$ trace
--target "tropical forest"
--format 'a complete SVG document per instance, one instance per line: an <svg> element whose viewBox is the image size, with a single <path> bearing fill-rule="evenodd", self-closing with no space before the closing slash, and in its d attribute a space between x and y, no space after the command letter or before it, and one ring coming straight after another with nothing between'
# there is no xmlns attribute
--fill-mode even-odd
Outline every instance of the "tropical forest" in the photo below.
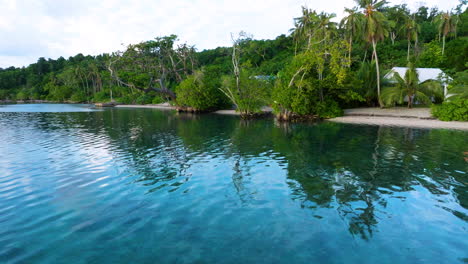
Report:
<svg viewBox="0 0 468 264"><path fill-rule="evenodd" d="M167 102L183 110L201 112L235 108L243 117L254 116L265 106L271 107L278 118L285 120L310 117L329 118L342 115L343 109L361 106L387 107L400 106L414 107L432 105L433 114L443 120L468 120L468 13L465 0L452 10L443 10L422 6L415 10L410 10L407 5L389 5L386 1L368 0L357 0L354 7L345 8L345 16L338 20L335 14L322 12L311 7L302 7L301 16L292 19L295 27L274 39L263 40L257 39L247 32L226 32L232 38L232 46L205 50L199 50L189 43L181 43L176 35L160 36L140 43L128 44L118 51L94 56L80 54L67 58L47 59L42 57L27 67L0 68L0 100L5 101L94 102L116 102L120 104L156 104ZM436 80L419 83L416 68L441 68L447 75ZM393 82L384 77L394 67L408 67L408 71L402 76L396 74ZM449 98L443 90L448 89Z"/></svg>

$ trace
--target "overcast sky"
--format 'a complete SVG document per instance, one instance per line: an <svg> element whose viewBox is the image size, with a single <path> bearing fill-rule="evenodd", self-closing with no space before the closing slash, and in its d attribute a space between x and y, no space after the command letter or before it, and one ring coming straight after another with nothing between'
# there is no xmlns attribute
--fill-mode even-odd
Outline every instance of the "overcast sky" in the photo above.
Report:
<svg viewBox="0 0 468 264"><path fill-rule="evenodd" d="M56 59L60 56L68 57L79 53L95 55L122 49L122 44L136 43L159 36L174 34L179 36L179 40L195 46L200 50L230 45L230 32L237 32L243 30L251 34L257 39L270 39L282 34L286 34L293 25L293 18L300 15L302 4L316 10L336 13L340 18L344 8L354 6L353 0L210 0L35 0L0 0L0 67L15 66L24 66L36 61L40 57ZM435 6L443 10L449 10L458 4L459 0L391 0L391 4L407 3L410 8L415 9L422 4L431 7Z"/></svg>

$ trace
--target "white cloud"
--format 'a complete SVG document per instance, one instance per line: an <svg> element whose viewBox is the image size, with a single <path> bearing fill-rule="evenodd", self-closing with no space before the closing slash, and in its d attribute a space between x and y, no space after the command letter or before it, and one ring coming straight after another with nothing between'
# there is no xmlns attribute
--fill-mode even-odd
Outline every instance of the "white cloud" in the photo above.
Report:
<svg viewBox="0 0 468 264"><path fill-rule="evenodd" d="M40 1L26 0L0 0L0 67L15 66L23 66L35 61L40 57L52 58L73 56L79 53L96 55L101 53L114 51L122 48L121 44L135 43L156 37L172 34L178 35L180 40L196 46L198 50L230 45L230 32L246 31L261 39L273 38L281 34L286 34L293 25L293 18L299 16L301 4L320 11L333 12L341 16L343 8L354 6L353 0L333 0L329 1L317 0L242 0L228 1L206 0L103 0L99 1L85 0L44 0ZM425 0L428 6L438 5L442 9L451 9L457 4L459 0ZM412 8L416 8L419 2L407 0L395 0L391 3L407 3Z"/></svg>

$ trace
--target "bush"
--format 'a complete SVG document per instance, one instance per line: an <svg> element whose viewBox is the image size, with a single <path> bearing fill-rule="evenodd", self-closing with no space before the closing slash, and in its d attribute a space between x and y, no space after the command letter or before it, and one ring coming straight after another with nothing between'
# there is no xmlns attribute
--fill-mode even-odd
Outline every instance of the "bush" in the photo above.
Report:
<svg viewBox="0 0 468 264"><path fill-rule="evenodd" d="M445 121L468 121L468 99L459 98L454 100L444 102L440 105L434 105L431 107L432 115L440 120Z"/></svg>
<svg viewBox="0 0 468 264"><path fill-rule="evenodd" d="M95 93L93 99L94 102L106 102L110 101L110 94L108 92L104 91L100 91L100 92Z"/></svg>
<svg viewBox="0 0 468 264"><path fill-rule="evenodd" d="M321 118L332 118L343 115L343 111L338 104L338 103L332 100L328 100L326 101L317 103L316 110L317 115Z"/></svg>
<svg viewBox="0 0 468 264"><path fill-rule="evenodd" d="M165 102L166 100L162 97L158 95L157 95L155 96L154 96L151 103L154 104L160 104Z"/></svg>
<svg viewBox="0 0 468 264"><path fill-rule="evenodd" d="M178 106L185 107L191 107L197 110L202 111L215 110L225 105L226 99L225 97L219 89L220 84L219 77L212 73L206 70L202 72L197 72L187 78L177 86L175 91L177 96L176 103Z"/></svg>
<svg viewBox="0 0 468 264"><path fill-rule="evenodd" d="M70 101L75 102L84 102L86 101L86 97L84 93L85 92L79 91L74 93L73 93L70 98Z"/></svg>
<svg viewBox="0 0 468 264"><path fill-rule="evenodd" d="M28 99L28 95L25 91L21 91L17 93L16 98L18 100L26 100Z"/></svg>
<svg viewBox="0 0 468 264"><path fill-rule="evenodd" d="M147 104L151 104L153 99L153 97L151 95L147 94L144 94L140 95L140 96L136 98L135 103L138 104L142 104L140 105Z"/></svg>
<svg viewBox="0 0 468 264"><path fill-rule="evenodd" d="M223 80L222 89L223 93L230 99L232 103L236 105L237 111L241 113L241 116L248 116L253 114L260 113L263 106L267 105L270 100L271 88L272 85L270 81L257 79L248 72L246 71L240 71L239 89L237 88L236 79L232 76L225 76Z"/></svg>
<svg viewBox="0 0 468 264"><path fill-rule="evenodd" d="M323 118L330 118L342 115L342 110L336 100L362 100L361 96L348 87L348 83L354 83L354 75L343 79L347 83L339 83L336 74L330 74L322 80L316 79L316 72L313 70L304 71L304 65L310 64L311 55L298 55L291 64L287 65L284 70L279 73L273 92L273 107L276 113L284 119L288 119L294 116L300 116L304 117L311 116ZM340 98L340 93L347 96L344 98ZM324 98L321 100L321 92ZM308 69L314 69L313 66Z"/></svg>
<svg viewBox="0 0 468 264"><path fill-rule="evenodd" d="M2 100L9 99L10 97L9 92L8 90L4 90L0 89L0 100Z"/></svg>
<svg viewBox="0 0 468 264"><path fill-rule="evenodd" d="M441 67L444 63L444 57L442 54L442 49L440 43L436 40L434 40L429 43L424 44L423 50L419 57L418 58L417 65L418 67L429 68L437 68Z"/></svg>

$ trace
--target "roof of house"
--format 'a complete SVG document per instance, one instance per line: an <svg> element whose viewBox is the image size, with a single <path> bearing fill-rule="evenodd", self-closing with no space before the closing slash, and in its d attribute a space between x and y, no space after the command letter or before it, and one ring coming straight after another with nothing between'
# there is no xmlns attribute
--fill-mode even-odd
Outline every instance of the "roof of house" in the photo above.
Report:
<svg viewBox="0 0 468 264"><path fill-rule="evenodd" d="M416 68L418 75L420 83L424 82L428 80L439 80L441 76L442 77L448 77L441 69L437 68ZM404 76L408 68L406 67L393 67L390 72L385 75L385 78L390 79L392 78L394 73L398 72L401 77L404 78Z"/></svg>

